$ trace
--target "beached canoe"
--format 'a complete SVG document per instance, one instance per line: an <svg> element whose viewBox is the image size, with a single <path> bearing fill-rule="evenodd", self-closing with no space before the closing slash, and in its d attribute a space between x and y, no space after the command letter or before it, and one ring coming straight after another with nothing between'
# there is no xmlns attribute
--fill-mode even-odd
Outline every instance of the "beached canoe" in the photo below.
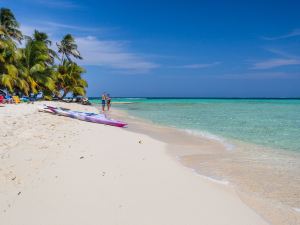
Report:
<svg viewBox="0 0 300 225"><path fill-rule="evenodd" d="M119 127L123 127L127 125L127 123L109 118L104 114L100 114L84 112L69 110L69 109L54 107L46 105L42 107L41 106L40 111L49 112L60 115L68 117L74 118L85 121L90 122L108 125Z"/></svg>

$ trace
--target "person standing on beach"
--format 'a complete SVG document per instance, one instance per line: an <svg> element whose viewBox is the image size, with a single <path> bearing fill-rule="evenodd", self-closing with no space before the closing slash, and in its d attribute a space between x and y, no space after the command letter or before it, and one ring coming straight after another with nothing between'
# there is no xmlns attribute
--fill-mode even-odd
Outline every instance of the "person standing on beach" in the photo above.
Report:
<svg viewBox="0 0 300 225"><path fill-rule="evenodd" d="M107 94L106 97L107 110L109 111L111 106L111 98L109 94Z"/></svg>
<svg viewBox="0 0 300 225"><path fill-rule="evenodd" d="M105 91L102 95L102 109L103 113L105 111L106 97L107 99L106 94Z"/></svg>

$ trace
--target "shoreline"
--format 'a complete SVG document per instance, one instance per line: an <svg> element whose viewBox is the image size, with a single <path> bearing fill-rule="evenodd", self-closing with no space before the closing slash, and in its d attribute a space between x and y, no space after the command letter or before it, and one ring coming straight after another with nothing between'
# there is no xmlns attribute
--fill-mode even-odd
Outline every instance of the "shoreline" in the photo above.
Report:
<svg viewBox="0 0 300 225"><path fill-rule="evenodd" d="M298 175L291 178L299 177L297 171L297 165L290 171L285 171L281 170L275 171L271 169L260 168L257 170L255 166L260 167L264 163L271 164L265 159L261 162L257 161L245 161L248 167L244 168L243 162L237 163L240 160L246 157L254 157L254 155L266 150L264 157L267 158L267 155L273 156L275 151L279 159L283 157L285 163L291 163L292 157L287 153L251 144L238 141L234 143L214 138L209 138L202 135L198 135L171 127L156 124L141 118L133 117L126 111L122 109L118 109L113 112L113 115L123 119L129 120L131 125L130 131L135 132L140 132L158 140L167 143L167 151L174 159L179 161L183 166L189 168L200 176L213 182L224 184L228 184L234 188L242 200L268 221L276 225L288 224L287 225L300 223L300 215L297 208L282 202L289 198L297 203L297 199L299 199L299 182L295 181L290 187L278 186L275 179L281 183L285 183L289 181L290 175L285 180L284 175L295 171ZM248 170L256 170L249 175L244 174L234 174L242 168L246 172ZM261 171L266 172L271 176L270 181L264 176L259 175ZM224 160L231 161L235 164L234 167L230 165L226 165L222 161ZM237 148L235 150L227 147L232 144ZM273 183L275 187L270 188L268 182ZM266 188L272 193L263 193ZM245 155L245 149L251 152ZM258 184L264 179L263 185ZM170 139L170 133L175 134ZM279 193L275 188L281 189ZM184 141L178 142L179 138ZM224 164L221 167L217 164ZM280 176L279 181L276 175ZM209 152L214 152L214 154L208 153ZM254 163L253 167L250 163ZM204 160L210 161L208 163ZM209 166L205 165L211 163Z"/></svg>
<svg viewBox="0 0 300 225"><path fill-rule="evenodd" d="M103 224L162 225L167 224L180 225L185 224L238 225L267 224L263 219L241 201L233 189L199 177L170 157L166 144L141 133L133 133L128 130L81 121L70 118L37 112L37 104L33 105L22 104L3 107L0 115L4 122L0 130L1 144L0 151L1 155L0 186L0 220L9 225L29 224L34 225L52 225ZM95 107L51 102L51 104L82 111L97 112Z"/></svg>

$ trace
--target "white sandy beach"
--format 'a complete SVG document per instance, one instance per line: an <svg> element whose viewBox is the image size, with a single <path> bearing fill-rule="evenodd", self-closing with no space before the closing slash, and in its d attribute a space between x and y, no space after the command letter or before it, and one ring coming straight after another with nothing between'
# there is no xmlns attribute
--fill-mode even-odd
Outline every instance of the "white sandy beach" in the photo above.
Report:
<svg viewBox="0 0 300 225"><path fill-rule="evenodd" d="M132 133L125 129L84 122L69 118L38 112L37 104L31 105L24 104L16 105L6 105L0 108L0 162L0 224L7 225L153 225L259 225L268 224L256 213L242 202L234 191L228 186L212 182L197 175L181 165L166 153L165 144L142 134ZM74 109L97 112L95 108L81 105L57 103L49 103Z"/></svg>

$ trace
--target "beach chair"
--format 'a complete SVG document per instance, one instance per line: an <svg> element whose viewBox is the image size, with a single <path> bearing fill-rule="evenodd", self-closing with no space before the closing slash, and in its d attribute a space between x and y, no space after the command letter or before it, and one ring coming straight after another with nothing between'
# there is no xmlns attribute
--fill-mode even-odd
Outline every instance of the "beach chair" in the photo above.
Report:
<svg viewBox="0 0 300 225"><path fill-rule="evenodd" d="M29 100L28 103L30 103L34 104L35 101L37 101L37 95L30 95L28 99Z"/></svg>
<svg viewBox="0 0 300 225"><path fill-rule="evenodd" d="M29 102L29 98L25 96L25 97L20 98L21 102Z"/></svg>
<svg viewBox="0 0 300 225"><path fill-rule="evenodd" d="M21 101L19 97L18 96L14 96L12 97L14 102L14 103L18 104L22 102Z"/></svg>
<svg viewBox="0 0 300 225"><path fill-rule="evenodd" d="M7 95L6 97L5 95L5 103L12 104L13 102L13 101L12 97Z"/></svg>
<svg viewBox="0 0 300 225"><path fill-rule="evenodd" d="M0 103L4 104L5 103L5 99L4 96L0 95Z"/></svg>

